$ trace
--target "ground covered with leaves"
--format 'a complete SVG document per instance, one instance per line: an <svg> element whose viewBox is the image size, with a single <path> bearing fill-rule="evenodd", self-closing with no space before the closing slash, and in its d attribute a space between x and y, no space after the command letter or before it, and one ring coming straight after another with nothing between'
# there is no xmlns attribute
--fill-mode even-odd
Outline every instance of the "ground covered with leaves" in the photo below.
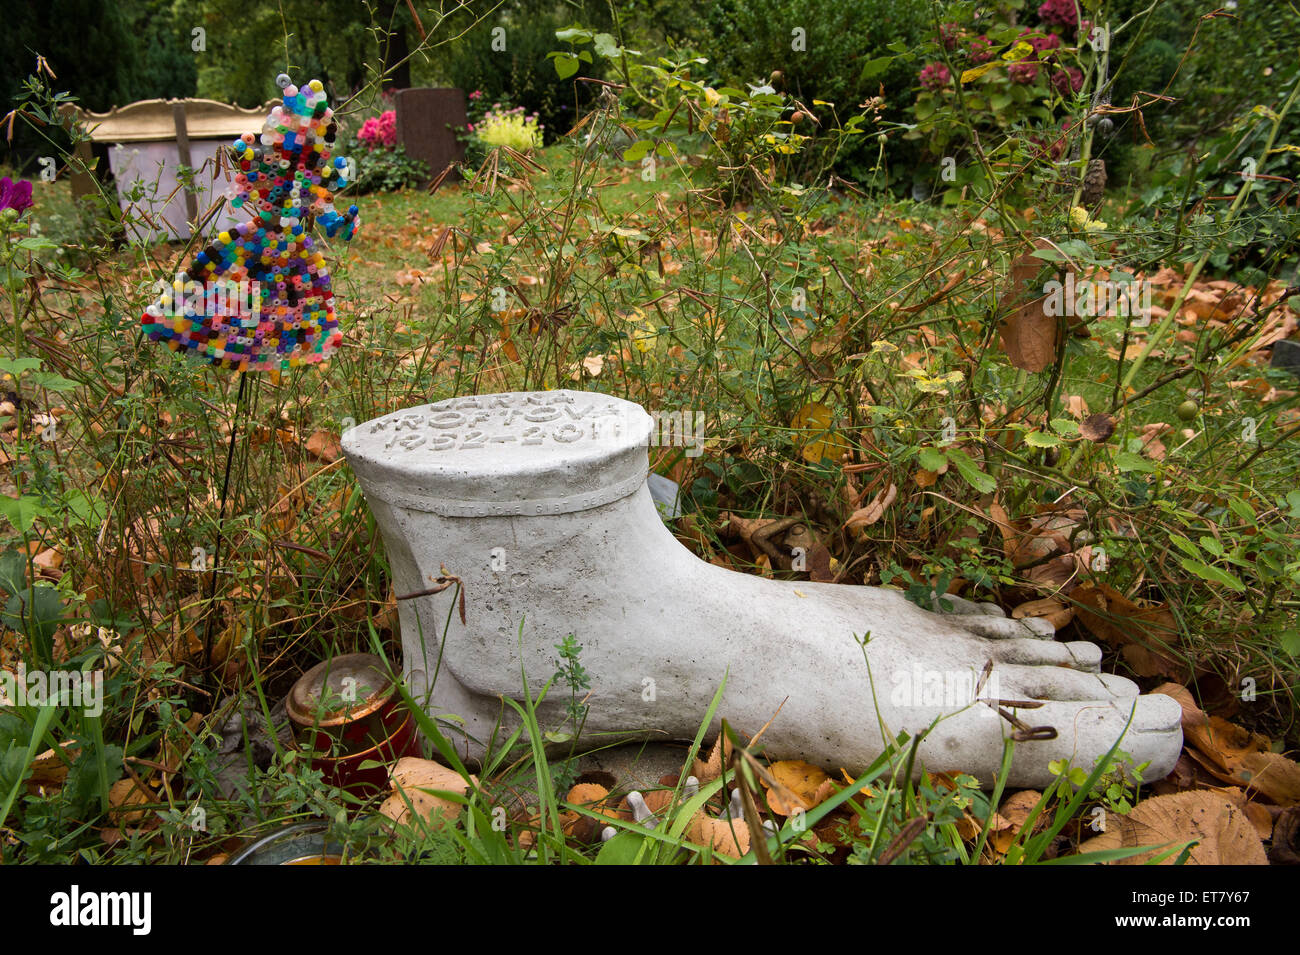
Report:
<svg viewBox="0 0 1300 955"><path fill-rule="evenodd" d="M1295 198L1269 183L1253 201L1146 208L1117 197L1089 210L1057 182L1017 166L993 197L943 207L892 198L823 176L817 189L784 182L778 138L719 188L711 154L682 140L652 167L609 143L627 127L611 105L565 142L527 156L498 149L465 181L365 198L357 240L330 249L346 343L327 367L250 380L242 403L234 377L186 363L140 339L138 319L158 277L172 275L195 251L171 244L114 247L68 199L65 183L39 184L30 220L7 220L1 451L5 606L0 666L105 671L102 713L15 706L0 713L0 832L5 860L222 862L253 832L294 819L323 818L349 860L470 861L1034 862L1076 856L1081 861L1295 862L1300 851L1300 766L1296 765L1300 586L1296 541L1297 378L1269 360L1298 327L1286 244L1264 244L1276 204ZM762 759L762 726L700 735L658 786L643 787L524 742L471 769L435 742L392 768L392 791L361 797L329 784L307 753L277 731L280 701L303 670L334 654L368 650L399 658L396 606L380 538L339 452L341 430L390 411L454 395L563 387L602 391L702 423L698 446L652 447L651 466L683 489L672 531L706 561L744 573L853 586L893 585L920 602L933 590L997 602L1014 617L1047 619L1061 638L1095 640L1107 650L1103 666L1183 705L1185 752L1169 779L1143 782L1114 762L1060 767L1047 792L984 792L969 775L910 775L913 740L902 739L866 774ZM551 691L582 707L581 640L558 650ZM739 130L741 110L715 91L696 100L703 128ZM1060 313L1048 287L1092 288L1105 306ZM1229 257L1243 248L1261 249L1246 272Z"/></svg>

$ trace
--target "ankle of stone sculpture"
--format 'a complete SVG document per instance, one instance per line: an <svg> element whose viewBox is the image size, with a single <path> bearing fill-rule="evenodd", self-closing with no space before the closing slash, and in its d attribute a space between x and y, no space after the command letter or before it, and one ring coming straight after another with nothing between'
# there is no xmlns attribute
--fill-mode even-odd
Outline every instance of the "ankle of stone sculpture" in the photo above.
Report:
<svg viewBox="0 0 1300 955"><path fill-rule="evenodd" d="M692 739L723 677L727 684L718 715L751 734L781 711L763 738L768 755L859 771L871 763L899 733L926 734L918 753L926 770L970 772L989 784L1001 763L1005 737L1017 733L1010 783L1041 787L1052 780L1048 762L1062 757L1088 769L1123 734L1122 749L1149 766L1147 780L1168 774L1181 748L1180 707L1168 696L1140 696L1130 680L1096 673L1101 652L1091 643L1058 643L1044 627L958 600L950 614L928 613L886 588L766 580L720 568L694 557L663 525L645 485L650 417L636 404L597 394L557 391L452 399L368 421L344 435L343 446L381 531L398 595L426 592L445 567L464 587L465 621L458 616L455 589L398 601L408 685L470 759L481 757L496 728L518 725L502 697L520 698L525 673L534 698L556 669L556 645L574 633L591 683L583 741L599 746L617 739ZM544 728L564 720L563 696L553 688L538 712ZM1021 729L977 698L1013 701L1001 707Z"/></svg>

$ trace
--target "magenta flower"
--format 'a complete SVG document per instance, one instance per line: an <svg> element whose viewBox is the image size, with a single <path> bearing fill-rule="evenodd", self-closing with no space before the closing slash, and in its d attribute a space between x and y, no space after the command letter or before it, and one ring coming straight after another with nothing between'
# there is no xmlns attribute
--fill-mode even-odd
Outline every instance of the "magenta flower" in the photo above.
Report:
<svg viewBox="0 0 1300 955"><path fill-rule="evenodd" d="M995 51L993 45L984 34L972 39L969 48L969 54L972 62L977 64L986 62L992 59L995 55Z"/></svg>
<svg viewBox="0 0 1300 955"><path fill-rule="evenodd" d="M469 100L474 101L480 99L484 95L482 91L476 89L469 94Z"/></svg>
<svg viewBox="0 0 1300 955"><path fill-rule="evenodd" d="M371 148L382 146L391 147L396 145L395 111L387 110L378 117L367 118L361 129L357 134L357 138Z"/></svg>
<svg viewBox="0 0 1300 955"><path fill-rule="evenodd" d="M2 177L0 181L0 210L7 209L15 209L19 214L34 205L32 198L32 182L24 180L13 182L7 177Z"/></svg>
<svg viewBox="0 0 1300 955"><path fill-rule="evenodd" d="M1052 85L1063 98L1073 92L1077 93L1082 87L1083 77L1082 71L1076 67L1069 67L1053 74L1051 78Z"/></svg>
<svg viewBox="0 0 1300 955"><path fill-rule="evenodd" d="M1038 7L1038 16L1046 23L1062 26L1073 33L1077 25L1077 12L1073 0L1047 0Z"/></svg>
<svg viewBox="0 0 1300 955"><path fill-rule="evenodd" d="M955 22L948 22L940 25L940 39L946 49L950 51L954 49L961 35L961 26Z"/></svg>
<svg viewBox="0 0 1300 955"><path fill-rule="evenodd" d="M951 73L945 65L936 62L929 64L923 68L919 75L920 84L925 90L937 91L950 85Z"/></svg>
<svg viewBox="0 0 1300 955"><path fill-rule="evenodd" d="M1037 36L1026 36L1032 31L1024 30L1021 34L1034 49L1037 54L1041 54L1048 51L1059 48L1061 44L1061 37L1053 33Z"/></svg>

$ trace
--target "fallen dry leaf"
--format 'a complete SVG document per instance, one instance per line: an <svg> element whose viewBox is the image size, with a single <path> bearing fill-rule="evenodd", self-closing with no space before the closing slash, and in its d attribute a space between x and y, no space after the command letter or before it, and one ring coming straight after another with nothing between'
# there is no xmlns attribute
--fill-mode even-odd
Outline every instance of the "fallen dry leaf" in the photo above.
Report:
<svg viewBox="0 0 1300 955"><path fill-rule="evenodd" d="M149 814L144 810L133 810L128 807L151 804L156 801L154 794L147 789L141 788L135 780L128 776L110 786L108 801L112 810L109 815L110 819L120 824L133 825L140 823Z"/></svg>
<svg viewBox="0 0 1300 955"><path fill-rule="evenodd" d="M733 858L740 858L750 851L751 837L747 825L740 819L729 820L712 818L701 812L693 819L688 831L688 840L696 844L711 847L715 852Z"/></svg>
<svg viewBox="0 0 1300 955"><path fill-rule="evenodd" d="M855 511L848 519L845 524L845 528L856 532L879 521L886 511L896 498L898 489L894 483L890 482L887 487L876 494L868 505Z"/></svg>
<svg viewBox="0 0 1300 955"><path fill-rule="evenodd" d="M338 436L323 430L317 430L311 434L305 445L305 449L310 455L331 464L341 455L341 444Z"/></svg>
<svg viewBox="0 0 1300 955"><path fill-rule="evenodd" d="M1300 809L1290 808L1281 813L1275 821L1272 836L1272 844L1267 855L1271 863L1277 865L1289 864L1294 865L1300 864Z"/></svg>
<svg viewBox="0 0 1300 955"><path fill-rule="evenodd" d="M1166 676L1178 682L1186 682L1191 678L1186 666L1162 649L1177 642L1178 634L1176 620L1165 604L1144 609L1108 585L1102 583L1080 585L1070 595L1077 605L1078 617L1091 633L1113 647L1119 648L1123 658L1138 676Z"/></svg>
<svg viewBox="0 0 1300 955"><path fill-rule="evenodd" d="M816 798L829 781L828 775L818 767L798 760L776 762L769 767L769 772L781 788L769 787L765 779L760 779L767 792L768 805L776 814L789 817L796 809L810 810L817 805Z"/></svg>
<svg viewBox="0 0 1300 955"><path fill-rule="evenodd" d="M1247 816L1261 840L1267 840L1271 838L1274 823L1272 814L1260 803L1251 801L1245 791L1237 787L1212 787L1212 791L1218 792L1230 801Z"/></svg>
<svg viewBox="0 0 1300 955"><path fill-rule="evenodd" d="M1116 422L1111 415L1104 413L1089 414L1080 424L1080 433L1085 439L1095 443L1102 443L1109 439L1114 433Z"/></svg>
<svg viewBox="0 0 1300 955"><path fill-rule="evenodd" d="M803 458L810 463L817 464L824 458L837 461L850 450L848 445L834 430L834 413L828 406L813 402L802 407L791 420L791 428L797 432L794 438Z"/></svg>
<svg viewBox="0 0 1300 955"><path fill-rule="evenodd" d="M1279 806L1290 807L1300 806L1300 765L1279 753L1268 752L1246 754L1240 761L1235 774L1238 781L1249 790L1260 793Z"/></svg>
<svg viewBox="0 0 1300 955"><path fill-rule="evenodd" d="M49 748L34 758L30 766L30 774L26 781L28 791L34 793L40 788L52 789L63 785L67 776L70 762L76 759L81 750L75 740L69 740L59 745L63 753L62 758L53 748Z"/></svg>
<svg viewBox="0 0 1300 955"><path fill-rule="evenodd" d="M1191 848L1187 863L1202 865L1265 865L1268 861L1260 838L1247 815L1220 792L1198 790L1144 799L1128 814L1106 813L1107 831L1079 846L1081 853L1128 847L1151 846L1153 850L1110 863L1118 865L1140 865L1156 856L1155 847L1169 847L1194 840L1198 843ZM1173 865L1179 853L1175 853L1162 860L1162 865Z"/></svg>
<svg viewBox="0 0 1300 955"><path fill-rule="evenodd" d="M1046 263L1027 251L1012 262L1007 288L998 304L998 311L1003 317L998 329L1004 350L1013 366L1032 372L1039 372L1050 366L1055 360L1060 339L1061 324L1057 317L1047 315L1044 308L1046 297L1037 287L1031 287ZM1052 248L1045 240L1037 239L1034 247L1039 250Z"/></svg>
<svg viewBox="0 0 1300 955"><path fill-rule="evenodd" d="M725 740L725 734L720 733L706 760L702 761L697 758L693 763L692 773L702 785L721 777L724 762L731 758L733 748L729 740Z"/></svg>
<svg viewBox="0 0 1300 955"><path fill-rule="evenodd" d="M1077 420L1082 420L1090 414L1089 408L1084 398L1079 395L1066 395L1062 394L1061 400L1068 413Z"/></svg>
<svg viewBox="0 0 1300 955"><path fill-rule="evenodd" d="M428 789L464 794L468 788L466 780L452 770L434 761L413 757L402 757L391 770L390 776L393 792L380 807L379 813L400 824L409 822L412 808L418 816L437 828L458 817L462 807L457 803L424 791ZM471 775L471 780L477 785L477 779ZM411 807L407 807L406 800L410 801Z"/></svg>
<svg viewBox="0 0 1300 955"><path fill-rule="evenodd" d="M1034 790L1024 790L1013 794L1002 803L989 821L990 836L988 843L999 856L1005 856L1023 827L1033 809L1042 800L1042 793ZM1038 822L1045 825L1047 816L1040 816Z"/></svg>
<svg viewBox="0 0 1300 955"><path fill-rule="evenodd" d="M1038 599L1027 601L1013 608L1011 615L1014 619L1035 618L1045 619L1053 625L1054 629L1059 630L1069 623L1075 617L1075 608L1054 597L1047 597Z"/></svg>
<svg viewBox="0 0 1300 955"><path fill-rule="evenodd" d="M608 804L609 790L606 786L593 783L579 783L571 788L566 797L568 803L588 807L603 816L613 819L622 818L618 808ZM561 816L562 829L565 834L587 843L594 842L603 830L604 826L599 820L572 810L565 810Z"/></svg>
<svg viewBox="0 0 1300 955"><path fill-rule="evenodd" d="M1153 460L1161 461L1165 459L1167 451L1165 444L1159 440L1162 435L1173 429L1168 423L1157 422L1141 426L1140 437L1143 443L1141 452Z"/></svg>

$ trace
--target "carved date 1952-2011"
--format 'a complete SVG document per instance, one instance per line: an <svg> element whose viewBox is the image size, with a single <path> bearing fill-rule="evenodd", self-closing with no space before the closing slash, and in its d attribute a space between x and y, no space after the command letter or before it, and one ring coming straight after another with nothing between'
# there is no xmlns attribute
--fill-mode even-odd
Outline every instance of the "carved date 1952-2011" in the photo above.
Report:
<svg viewBox="0 0 1300 955"><path fill-rule="evenodd" d="M446 451L482 449L491 446L540 445L553 442L563 445L585 440L612 440L623 433L624 415L616 403L593 396L593 400L575 401L572 395L561 393L538 393L449 399L430 405L427 410L410 411L385 417L371 423L369 433L389 432L383 449Z"/></svg>

